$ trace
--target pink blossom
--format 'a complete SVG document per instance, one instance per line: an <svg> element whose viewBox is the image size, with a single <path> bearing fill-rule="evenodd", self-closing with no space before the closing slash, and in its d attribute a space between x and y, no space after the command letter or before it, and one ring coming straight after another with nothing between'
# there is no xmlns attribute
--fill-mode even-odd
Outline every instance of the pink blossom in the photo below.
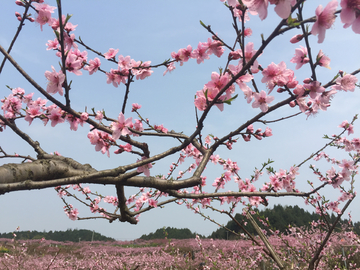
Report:
<svg viewBox="0 0 360 270"><path fill-rule="evenodd" d="M227 0L228 5L234 7L232 8L237 8L235 7L239 4L237 0ZM221 0L219 1L223 2L226 0Z"/></svg>
<svg viewBox="0 0 360 270"><path fill-rule="evenodd" d="M319 109L325 111L328 109L326 108L330 106L329 101L329 99L324 99L323 100L322 95L317 95L314 99L312 98L309 99L309 102L312 102L312 108L314 111L318 111Z"/></svg>
<svg viewBox="0 0 360 270"><path fill-rule="evenodd" d="M197 49L193 50L191 54L191 58L196 59L197 59L197 63L199 64L203 62L204 62L205 59L209 59L209 54L207 52L208 47L203 44L204 43L199 42Z"/></svg>
<svg viewBox="0 0 360 270"><path fill-rule="evenodd" d="M73 25L72 23L68 21L64 27L65 33L66 34L72 31L74 31L77 26L78 25ZM53 30L60 32L60 28L59 30L60 24L58 19L53 19L50 26L51 26ZM66 20L66 16L64 15L62 15L62 22L64 26Z"/></svg>
<svg viewBox="0 0 360 270"><path fill-rule="evenodd" d="M107 203L112 204L115 206L119 205L118 204L118 198L114 196L107 196L102 200Z"/></svg>
<svg viewBox="0 0 360 270"><path fill-rule="evenodd" d="M210 145L211 143L212 138L208 135L205 137L205 144L206 144Z"/></svg>
<svg viewBox="0 0 360 270"><path fill-rule="evenodd" d="M243 0L243 3L248 7L250 14L255 15L259 14L259 18L262 20L264 20L267 16L268 0Z"/></svg>
<svg viewBox="0 0 360 270"><path fill-rule="evenodd" d="M301 48L296 48L295 51L295 56L289 61L297 64L295 69L299 69L300 68L305 64L309 62L310 60L307 55L308 53L307 48L304 47L300 45Z"/></svg>
<svg viewBox="0 0 360 270"><path fill-rule="evenodd" d="M70 130L72 130L77 131L79 122L80 122L80 119L73 116L74 115L69 114L67 116L66 114L66 119L70 124Z"/></svg>
<svg viewBox="0 0 360 270"><path fill-rule="evenodd" d="M134 130L135 130L139 132L141 132L145 129L143 129L143 125L141 121L139 119L135 119L134 128L133 126ZM133 135L136 136L140 136L134 133Z"/></svg>
<svg viewBox="0 0 360 270"><path fill-rule="evenodd" d="M245 98L249 98L249 94L251 96L252 91L251 91L250 87L247 86L245 82L249 82L253 79L253 75L247 73L239 77L236 81L236 82L241 90L244 92L245 96ZM237 66L231 65L229 65L229 70L231 73L234 76L241 72L242 68L242 61L240 60ZM247 100L250 104L252 97L249 102L249 99Z"/></svg>
<svg viewBox="0 0 360 270"><path fill-rule="evenodd" d="M339 167L344 169L342 170L345 171L343 170L349 171L354 171L356 168L354 164L354 161L350 160L347 160L343 159L341 163L340 165L339 163Z"/></svg>
<svg viewBox="0 0 360 270"><path fill-rule="evenodd" d="M79 70L82 68L83 64L83 59L78 57L78 55L74 52L76 51L69 51L68 55L66 59L66 69L70 72L74 73L76 75L82 75L82 72Z"/></svg>
<svg viewBox="0 0 360 270"><path fill-rule="evenodd" d="M356 83L358 80L355 75L347 74L342 77L338 77L335 82L336 82L336 85L332 86L332 89L338 90L342 90L346 92L349 91L353 92L355 89Z"/></svg>
<svg viewBox="0 0 360 270"><path fill-rule="evenodd" d="M267 112L268 110L268 104L272 102L274 99L274 97L272 96L267 96L265 91L263 90L259 93L254 93L254 96L255 100L252 104L252 107L255 108L260 108L262 112Z"/></svg>
<svg viewBox="0 0 360 270"><path fill-rule="evenodd" d="M122 112L121 112L118 117L118 121L116 122L112 122L111 126L111 130L113 131L112 137L115 141L116 140L120 138L120 136L125 136L131 134L130 129L129 131L128 127L132 128L133 124L132 121L132 117L128 118L125 121L125 118Z"/></svg>
<svg viewBox="0 0 360 270"><path fill-rule="evenodd" d="M133 103L132 106L132 112L139 110L141 107L142 106L137 103Z"/></svg>
<svg viewBox="0 0 360 270"><path fill-rule="evenodd" d="M48 46L46 50L56 50L58 47L59 43L57 38L53 39L55 40L48 40L48 43L46 45Z"/></svg>
<svg viewBox="0 0 360 270"><path fill-rule="evenodd" d="M62 84L63 84L65 80L65 75L61 72L63 71L56 72L54 67L52 65L52 72L48 71L45 72L45 76L48 80L50 82L48 82L46 91L49 93L53 94L58 93L62 96L63 94Z"/></svg>
<svg viewBox="0 0 360 270"><path fill-rule="evenodd" d="M118 68L117 70L111 69L109 73L106 73L107 77L107 84L113 83L113 86L118 87L119 84L121 83L125 84L128 77L129 71L124 69L125 70L121 70Z"/></svg>
<svg viewBox="0 0 360 270"><path fill-rule="evenodd" d="M84 187L83 189L83 193L86 194L91 193L91 191L89 187Z"/></svg>
<svg viewBox="0 0 360 270"><path fill-rule="evenodd" d="M100 151L100 149L103 154L107 153L108 157L110 156L109 151L110 146L112 146L108 143L115 141L106 133L105 132L95 129L88 133L87 137L89 138L92 145L95 145L95 149L96 151Z"/></svg>
<svg viewBox="0 0 360 270"><path fill-rule="evenodd" d="M54 127L59 123L62 123L66 120L62 117L63 115L63 111L59 108L56 108L52 109L49 116L48 117L51 121L51 126Z"/></svg>
<svg viewBox="0 0 360 270"><path fill-rule="evenodd" d="M348 123L348 121L346 120L342 122L341 125L339 125L340 128L344 128L344 129L348 130L348 135L352 134L354 133L353 126L352 124Z"/></svg>
<svg viewBox="0 0 360 270"><path fill-rule="evenodd" d="M67 216L72 220L74 221L78 219L77 218L78 214L79 214L78 209L71 209L70 211L66 211Z"/></svg>
<svg viewBox="0 0 360 270"><path fill-rule="evenodd" d="M137 61L139 62L132 61L132 73L137 76L136 77L137 80L142 80L150 76L153 72L150 67L151 61L147 61L145 62Z"/></svg>
<svg viewBox="0 0 360 270"><path fill-rule="evenodd" d="M221 42L217 40L213 40L210 38L209 37L207 43L203 43L208 47L207 52L209 54L215 54L218 58L219 56L220 58L224 51L224 49Z"/></svg>
<svg viewBox="0 0 360 270"><path fill-rule="evenodd" d="M172 52L171 55L172 58L175 59L176 62L179 62L180 60L180 66L182 66L184 62L187 62L191 56L192 51L192 47L189 45L185 48L179 49L178 53Z"/></svg>
<svg viewBox="0 0 360 270"><path fill-rule="evenodd" d="M314 99L316 98L316 96L325 91L325 88L321 86L320 82L316 81L315 81L308 84L304 84L305 91L308 91L311 98Z"/></svg>
<svg viewBox="0 0 360 270"><path fill-rule="evenodd" d="M157 126L159 125L154 125L154 129L163 133L167 133L168 132L168 128L167 130L161 123L161 125Z"/></svg>
<svg viewBox="0 0 360 270"><path fill-rule="evenodd" d="M68 35L65 31L64 35L65 45L65 49L66 51L72 49L70 48L78 49L78 45L75 42L75 34L72 34Z"/></svg>
<svg viewBox="0 0 360 270"><path fill-rule="evenodd" d="M25 90L19 87L15 88L13 88L12 91L13 94L16 95L24 95L25 94Z"/></svg>
<svg viewBox="0 0 360 270"><path fill-rule="evenodd" d="M259 204L264 200L260 197L258 196L251 196L253 197L249 197L249 201L251 205L256 207L260 205Z"/></svg>
<svg viewBox="0 0 360 270"><path fill-rule="evenodd" d="M157 206L157 201L152 199L149 199L148 202L149 206L156 208Z"/></svg>
<svg viewBox="0 0 360 270"><path fill-rule="evenodd" d="M203 111L206 109L207 105L207 101L205 96L203 90L201 90L196 92L196 97L194 101L194 104L198 110Z"/></svg>
<svg viewBox="0 0 360 270"><path fill-rule="evenodd" d="M281 61L278 66L272 62L269 66L262 71L263 76L264 76L261 81L261 82L266 83L268 88L270 89L269 94L273 90L276 85L280 86L284 86L291 80L293 80L293 75L294 75L292 71L288 69L286 69L286 65L284 61Z"/></svg>
<svg viewBox="0 0 360 270"><path fill-rule="evenodd" d="M284 19L287 19L290 15L291 11L291 7L295 5L296 4L296 0L269 0L270 3L276 5L275 9L274 9L278 16Z"/></svg>
<svg viewBox="0 0 360 270"><path fill-rule="evenodd" d="M168 72L171 73L171 70L172 72L175 68L176 70L175 63L173 62L171 63L166 66L168 68L164 71L163 76Z"/></svg>
<svg viewBox="0 0 360 270"><path fill-rule="evenodd" d="M121 145L118 147L120 148L113 152L116 154L119 154L125 151L127 152L131 152L132 150L132 144L131 146L128 142L126 145Z"/></svg>
<svg viewBox="0 0 360 270"><path fill-rule="evenodd" d="M11 94L6 98L1 100L2 103L3 101L3 105L1 107L4 111L4 116L9 119L13 118L17 115L20 114L21 106L22 108L22 103L20 99L12 94Z"/></svg>
<svg viewBox="0 0 360 270"><path fill-rule="evenodd" d="M30 125L35 117L42 115L42 112L39 110L41 109L40 106L34 105L29 105L28 109L26 111L26 117L24 119L29 122L29 126Z"/></svg>
<svg viewBox="0 0 360 270"><path fill-rule="evenodd" d="M208 90L208 96L209 100L213 100L220 90L222 90L231 79L231 78L228 73L221 75L216 72L212 72L211 77L211 81L206 84L205 85L206 89L210 90L209 92ZM232 92L235 90L233 85L229 87L230 88L226 91ZM214 89L215 87L216 89L217 90L213 91L210 89Z"/></svg>
<svg viewBox="0 0 360 270"><path fill-rule="evenodd" d="M252 35L252 29L250 28L245 28L244 30L244 34L247 38L248 37Z"/></svg>
<svg viewBox="0 0 360 270"><path fill-rule="evenodd" d="M318 35L318 43L322 43L324 41L325 37L325 31L331 27L334 22L336 17L334 13L335 13L338 4L337 0L332 0L332 1L328 3L324 9L323 9L322 5L319 5L315 11L316 15L316 21L313 26L310 32L314 35Z"/></svg>
<svg viewBox="0 0 360 270"><path fill-rule="evenodd" d="M254 46L253 42L248 42L245 47L245 55L244 55L246 63L247 61L248 63L257 52L257 50L254 50ZM258 62L259 61L255 60L252 65L251 68L251 72L255 73L259 72L258 66L259 66ZM261 55L260 53L259 57Z"/></svg>
<svg viewBox="0 0 360 270"><path fill-rule="evenodd" d="M331 69L329 65L330 63L330 58L323 53L321 49L318 54L316 60L317 58L317 64L321 66L326 68Z"/></svg>
<svg viewBox="0 0 360 270"><path fill-rule="evenodd" d="M89 75L91 75L97 71L98 71L99 68L101 64L100 59L96 57L94 60L90 60L88 65L84 67L84 70L88 70L89 71Z"/></svg>
<svg viewBox="0 0 360 270"><path fill-rule="evenodd" d="M109 51L103 54L105 58L106 59L110 59L114 57L116 57L114 56L118 53L119 49L116 49L116 50L112 48L111 48L108 50Z"/></svg>
<svg viewBox="0 0 360 270"><path fill-rule="evenodd" d="M128 142L126 145L121 145L119 146L125 150L123 151L130 152L132 151L132 144L131 146Z"/></svg>
<svg viewBox="0 0 360 270"><path fill-rule="evenodd" d="M360 20L359 11L360 1L358 0L341 0L341 1L340 5L342 9L340 14L341 22L344 23L344 28L346 28L352 25L352 29L355 33L360 34Z"/></svg>
<svg viewBox="0 0 360 270"><path fill-rule="evenodd" d="M147 163L149 164L146 164L137 168L137 172L138 172L142 173L141 172L145 174L145 176L149 177L150 175L150 170L148 169L152 168L152 164L151 163ZM143 155L142 160L148 159L144 156ZM141 160L137 160L138 163Z"/></svg>
<svg viewBox="0 0 360 270"><path fill-rule="evenodd" d="M121 69L131 69L132 67L131 63L131 59L130 56L128 56L124 57L123 55L119 55L118 60L118 65L120 68Z"/></svg>
<svg viewBox="0 0 360 270"><path fill-rule="evenodd" d="M245 23L247 21L249 21L250 20L248 9L245 11L244 17L243 15L243 11L239 9L235 8L233 10L233 16L239 19L239 20L241 23L243 19ZM244 33L246 37L246 28L244 32Z"/></svg>
<svg viewBox="0 0 360 270"><path fill-rule="evenodd" d="M266 129L264 133L264 137L269 137L273 135L272 132L272 130L268 127L266 127Z"/></svg>
<svg viewBox="0 0 360 270"><path fill-rule="evenodd" d="M37 16L35 21L40 24L41 29L42 31L42 26L46 24L47 23L50 25L54 19L52 18L51 17L51 13L54 13L54 11L56 8L57 7L53 7L46 4L33 3L33 4L35 8L38 12Z"/></svg>
<svg viewBox="0 0 360 270"><path fill-rule="evenodd" d="M85 112L84 111L81 115L81 120L84 121L88 120L89 114Z"/></svg>
<svg viewBox="0 0 360 270"><path fill-rule="evenodd" d="M100 123L102 121L103 117L104 117L103 112L99 111L97 111L96 114L95 119L99 121Z"/></svg>
<svg viewBox="0 0 360 270"><path fill-rule="evenodd" d="M229 54L229 59L234 60L238 60L242 55L242 53L240 49L239 49L235 51L231 51Z"/></svg>

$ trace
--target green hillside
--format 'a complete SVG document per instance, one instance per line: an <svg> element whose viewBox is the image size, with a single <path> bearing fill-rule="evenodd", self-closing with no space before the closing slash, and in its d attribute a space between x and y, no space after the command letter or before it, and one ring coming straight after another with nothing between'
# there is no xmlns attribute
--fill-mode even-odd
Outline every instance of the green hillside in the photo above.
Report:
<svg viewBox="0 0 360 270"><path fill-rule="evenodd" d="M196 238L194 237L198 234L192 232L188 229L180 229L170 227L158 229L153 233L151 233L147 235L143 235L139 238L145 240L160 239L164 239L165 237L165 232L166 230L168 239L183 239ZM199 235L199 236L203 238L203 237Z"/></svg>
<svg viewBox="0 0 360 270"><path fill-rule="evenodd" d="M107 237L95 232L88 230L82 229L78 230L78 229L73 230L69 229L65 231L53 231L46 232L30 231L20 231L16 232L17 237L15 238L20 240L39 239L45 238L46 240L63 241L70 241L74 242L83 241L114 241L114 239ZM14 237L12 232L7 233L0 233L0 238L7 238L11 239Z"/></svg>
<svg viewBox="0 0 360 270"><path fill-rule="evenodd" d="M317 221L321 217L315 213L310 213L301 208L297 206L287 206L275 205L273 209L266 208L265 210L258 211L256 208L255 211L258 212L260 217L267 217L271 227L274 230L278 230L281 232L286 232L289 224L290 225L298 227L309 226L309 223L314 220ZM233 239L238 237L223 228L219 228L219 229L213 232L209 237L216 239ZM236 214L235 218L240 224L244 224L245 229L251 233L251 234L256 235L256 231L249 222L246 223L247 219L241 214ZM232 231L239 233L243 233L240 227L232 220L227 223L226 227ZM358 235L360 232L360 222L354 223L354 230ZM328 217L331 223L337 218L333 213ZM264 226L258 221L258 225L263 229L268 230L268 228ZM257 220L256 215L253 217ZM346 221L342 221L339 223L343 223Z"/></svg>

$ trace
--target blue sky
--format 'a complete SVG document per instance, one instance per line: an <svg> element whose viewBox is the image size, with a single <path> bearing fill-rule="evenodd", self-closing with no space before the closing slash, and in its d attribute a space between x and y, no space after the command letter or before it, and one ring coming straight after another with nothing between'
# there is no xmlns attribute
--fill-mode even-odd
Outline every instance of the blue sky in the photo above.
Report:
<svg viewBox="0 0 360 270"><path fill-rule="evenodd" d="M144 1L135 5L124 1L106 1L106 5L97 1L63 1L63 13L73 14L71 22L79 25L74 33L90 46L104 54L109 48L119 49L119 55L130 55L134 60L151 61L154 65L169 59L171 53L190 44L195 49L199 41L205 42L210 35L200 24L201 20L226 41L233 45L234 35L230 13L219 0L206 0L173 2L159 0L155 2ZM164 226L188 228L201 234L207 235L219 228L182 206L172 205L142 214L138 226L117 222L110 224L104 220L70 221L63 212L63 204L52 188L40 191L22 191L0 196L0 232L14 231L18 225L23 230L65 230L69 228L85 228L122 240L132 240ZM359 90L354 93L338 93L328 110L308 119L303 115L271 125L273 137L247 143L239 140L232 151L221 149L218 154L225 159L230 158L239 164L241 178L249 177L254 169L269 158L276 160L272 167L287 169L299 163L326 143L322 136L339 132L338 125L344 120L350 121L355 114L359 113ZM137 102L142 105L140 112L155 124L162 124L169 129L190 134L196 125L193 102L194 96L210 79L211 73L226 64L226 57L219 59L214 55L199 66L193 59L163 77L164 68L155 69L152 76L142 81L136 81L132 86L128 104ZM88 127L79 128L77 132L70 131L68 123L52 127L35 120L30 127L26 121L17 121L48 152L57 151L82 163L88 163L97 169L108 169L133 160L133 156L111 154L110 158L94 150L87 137ZM53 66L58 70L58 58L44 46L49 39L54 39L53 33L46 25L41 32L39 25L27 22L11 54L35 80L45 88L47 83L44 72ZM93 108L97 110L105 109L107 115L116 118L121 109L125 86L116 87L106 84L106 77L101 74L89 76L85 70L83 76L68 75L73 80L71 95L73 108L78 111ZM317 44L317 37L310 37L314 55L321 49L331 58L331 70L318 68L319 81L328 82L340 69L350 73L359 67L359 51L353 49L355 44L359 44L360 38L349 29L343 29L339 17L333 27L327 31L324 44ZM260 109L254 109L245 102L238 88L239 98L222 112L214 108L205 123L204 134L211 133L219 137L258 113ZM295 69L295 64L290 63L296 48L304 43L290 44L289 39L298 32L294 31L283 35L271 44L259 59L259 63L264 67L272 62L277 63L284 60L289 68ZM0 12L0 45L7 48L18 26L14 13L23 11L11 1L5 1ZM267 36L280 20L270 5L268 19L262 22L254 15L246 26L252 28L253 34L248 40L257 46L261 43L260 34ZM24 88L27 94L35 90L7 63L0 77L1 98L10 93L6 86ZM0 135L1 146L10 153L35 155L31 149L8 129ZM175 145L172 139L162 140L143 138L150 146L153 155ZM297 187L301 190L308 191L307 179L317 183L307 166L302 167L300 177L297 181ZM175 155L157 163L151 173L156 174L167 174L170 163L179 156ZM209 165L205 174L208 179L208 191L211 191L211 184L223 171L221 167ZM287 107L269 114L264 120L273 120L299 111ZM270 205L276 203L304 206L302 198L270 199ZM310 76L310 70L305 66L294 74L300 82ZM328 1L312 1L305 13L312 17L318 4L326 5ZM113 187L90 187L103 195L116 195ZM355 221L360 221L360 215L355 207L359 202L357 197L350 208ZM205 213L216 218L220 224L226 223L229 218L212 212ZM339 194L329 187L325 196L335 200ZM91 216L90 210L74 204L80 210L80 216ZM102 59L102 69L116 68ZM133 187L126 190L127 197L136 192ZM227 185L225 190L236 189L236 183ZM274 92L275 103L284 97ZM268 179L266 175L259 180L258 187ZM358 129L360 125L355 123L355 136L359 136ZM265 90L265 85L260 83L261 76L257 76L258 84ZM135 118L128 108L125 116ZM0 164L17 161L0 159ZM266 128L259 122L254 128ZM329 169L328 164L321 163L322 168ZM55 7L57 1L46 1ZM89 53L87 58L92 59L96 56ZM347 155L340 155L340 159Z"/></svg>

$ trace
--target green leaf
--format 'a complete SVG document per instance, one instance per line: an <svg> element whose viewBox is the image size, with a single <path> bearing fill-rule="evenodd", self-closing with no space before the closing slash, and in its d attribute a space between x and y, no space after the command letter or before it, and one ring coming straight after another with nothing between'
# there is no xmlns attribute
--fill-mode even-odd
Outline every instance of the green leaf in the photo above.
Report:
<svg viewBox="0 0 360 270"><path fill-rule="evenodd" d="M224 100L223 103L225 103L229 105L231 105L231 102L237 98L238 96L238 94L233 97L227 100Z"/></svg>
<svg viewBox="0 0 360 270"><path fill-rule="evenodd" d="M200 19L200 24L205 28L207 29L207 27Z"/></svg>
<svg viewBox="0 0 360 270"><path fill-rule="evenodd" d="M55 30L56 31L54 31L56 36L59 41L60 41L60 37L59 32Z"/></svg>
<svg viewBox="0 0 360 270"><path fill-rule="evenodd" d="M65 27L66 24L73 15L71 14L69 15L68 13L64 24Z"/></svg>

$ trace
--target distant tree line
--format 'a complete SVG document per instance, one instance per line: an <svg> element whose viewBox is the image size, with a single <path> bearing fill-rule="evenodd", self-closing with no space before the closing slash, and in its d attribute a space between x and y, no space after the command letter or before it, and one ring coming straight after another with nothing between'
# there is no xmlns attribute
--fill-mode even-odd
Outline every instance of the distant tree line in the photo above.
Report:
<svg viewBox="0 0 360 270"><path fill-rule="evenodd" d="M309 227L312 221L316 221L320 219L320 215L314 213L310 213L301 208L297 206L287 206L275 205L273 209L266 208L265 210L261 210L255 209L255 212L258 212L259 215L254 215L255 221L257 216L263 217L267 217L270 227L264 226L261 222L257 222L259 226L269 232L269 229L275 230L279 230L280 232L285 233L288 231L289 225L296 227ZM215 239L235 239L239 237L223 228L219 228L219 229L213 232L209 237ZM245 229L251 233L251 234L256 235L256 231L253 227L242 214L236 214L235 218L239 223L243 225ZM232 231L236 233L243 233L242 229L232 220L227 223L226 227ZM353 223L354 232L360 235L360 222ZM327 217L332 223L335 221L336 217L333 213ZM338 229L340 229L341 225L349 221L345 220L341 220L339 223Z"/></svg>
<svg viewBox="0 0 360 270"><path fill-rule="evenodd" d="M151 233L147 235L143 235L139 238L145 240L160 239L164 239L167 233L167 238L170 239L184 239L195 238L198 234L201 238L205 238L199 234L193 233L188 229L179 229L171 227L170 227L158 229L153 233Z"/></svg>
<svg viewBox="0 0 360 270"><path fill-rule="evenodd" d="M267 208L264 210L255 209L254 211L259 213L253 217L257 220L257 216L263 217L267 217L270 225L270 229L274 230L278 230L283 233L288 230L289 225L299 227L310 226L310 222L319 220L320 215L306 211L298 206L286 206L276 205L271 209ZM69 229L65 231L51 231L47 232L29 231L22 231L16 232L17 239L23 240L44 238L48 240L61 241L71 241L75 242L82 241L91 241L92 239L95 241L116 241L112 238L110 238L89 230L81 229ZM139 238L144 240L165 239L166 233L168 239L186 239L193 238L197 235L204 239L205 237L193 232L186 228L182 229L168 227L158 229L153 233L147 235L143 235ZM236 239L239 237L223 228L219 228L210 235L209 238L218 239ZM235 219L241 224L252 234L256 235L255 229L249 224L244 216L240 214L236 214ZM226 227L232 231L239 234L243 232L242 229L233 221L231 220L227 223ZM355 222L353 225L353 229L356 234L360 235L360 222ZM13 232L8 233L0 233L0 238L13 238ZM337 218L333 213L327 217L333 222ZM269 232L269 227L265 227L258 221L258 225ZM347 223L347 220L341 220L338 230L342 224Z"/></svg>
<svg viewBox="0 0 360 270"><path fill-rule="evenodd" d="M69 229L65 231L51 231L47 232L29 231L20 231L16 232L16 239L23 240L36 239L40 239L45 238L46 240L63 241L70 241L74 242L83 241L114 241L114 239L107 237L95 232L89 230L81 229L77 229L73 230ZM7 238L11 239L14 238L13 233L11 232L9 233L0 233L0 238Z"/></svg>

